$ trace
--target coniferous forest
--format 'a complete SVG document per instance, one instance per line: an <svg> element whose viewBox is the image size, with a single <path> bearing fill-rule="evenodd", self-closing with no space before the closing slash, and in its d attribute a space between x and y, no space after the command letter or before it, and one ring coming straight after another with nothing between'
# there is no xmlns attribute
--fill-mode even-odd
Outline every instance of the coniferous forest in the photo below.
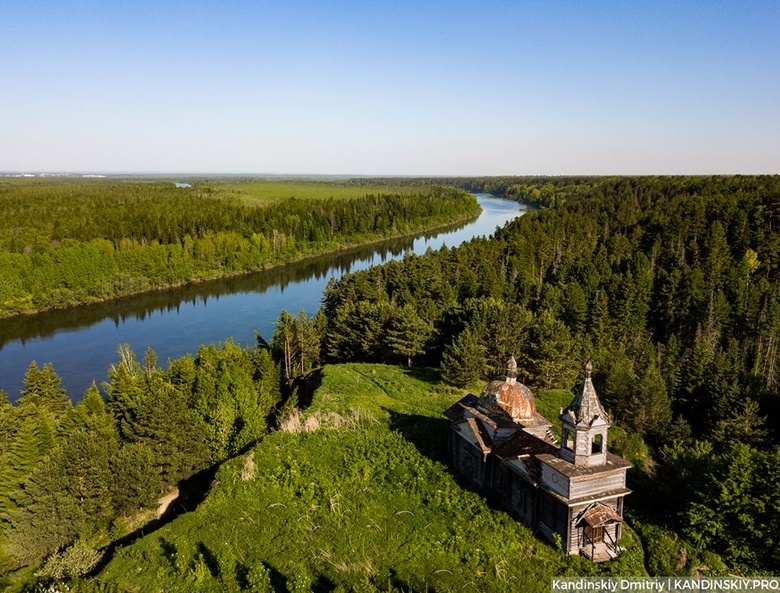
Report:
<svg viewBox="0 0 780 593"><path fill-rule="evenodd" d="M322 367L361 369L344 363L382 363L402 369L425 369L435 403L501 375L510 355L518 360L518 376L535 391L574 388L586 360L593 362L595 387L623 439L613 445L632 462L627 518L640 540L638 568L657 575L706 570L746 574L772 573L780 564L780 242L780 176L725 177L555 178L437 179L444 189L415 192L412 196L326 203L315 225L311 207L295 201L269 212L234 203L176 218L157 213L138 220L114 212L81 228L63 198L61 224L37 228L33 202L20 197L3 236L1 300L9 312L57 306L100 289L111 295L118 277L141 278L123 268L126 254L158 254L162 263L149 277L180 279L181 254L214 244L204 266L219 261L233 271L255 267L250 242L299 241L330 241L327 230L359 234L400 227L428 210L424 196L450 203L461 215L469 210L460 190L490 191L537 207L487 238L347 275L329 286L321 310L314 315L281 313L275 334L250 350L231 343L207 346L162 368L151 350L140 359L123 347L105 385L92 387L74 407L50 365L30 364L19 402L0 401L0 571L10 583L49 583L98 574L118 544L148 521L160 496L199 477L210 481L216 468L268 438L271 449L257 449L253 459L301 447L301 455L316 455L317 442L267 436L312 401L306 389ZM154 543L156 552L126 553L137 562L161 561L161 572L214 585L235 587L277 590L285 581L266 566L257 575L233 552L230 571L206 548L194 552L193 560L177 560L176 548ZM264 468L253 461L250 474L266 488L280 484L296 496L336 513L350 501L324 493L288 460L264 481ZM391 436L380 438L387 463L407 463L415 453L394 440L410 426L391 412ZM436 474L437 493L425 491L425 477L414 478L425 505L441 504L447 476ZM319 590L336 590L342 570L323 569ZM393 590L392 573L378 576L365 582L365 590ZM73 582L86 590L112 587L110 563L103 579ZM345 440L376 428L365 418L347 429ZM435 456L410 472L439 472L444 461ZM413 426L420 433L439 434L435 417ZM560 572L594 569L559 559ZM373 472L369 455L349 479ZM96 286L78 285L89 263ZM466 495L472 513L491 513ZM78 264L67 267L69 249ZM501 583L498 564L490 577ZM457 525L471 519L457 514ZM405 180L408 189L421 181Z"/></svg>
<svg viewBox="0 0 780 593"><path fill-rule="evenodd" d="M353 245L406 234L475 216L479 210L475 199L462 190L431 186L403 188L391 183L364 187L341 184L269 183L203 182L184 189L169 182L130 180L9 180L0 182L0 317L95 302L205 279L253 271ZM267 194L270 189L275 196L257 199L256 193Z"/></svg>
<svg viewBox="0 0 780 593"><path fill-rule="evenodd" d="M509 355L517 356L520 376L533 388L573 387L584 360L593 360L595 386L615 422L651 446L652 457L635 469L634 512L680 531L700 548L719 552L730 565L768 570L779 566L780 502L780 362L777 351L780 328L780 177L471 180L466 187L500 193L540 206L539 212L514 220L491 240L475 241L456 249L393 263L349 276L329 287L324 306L328 329L324 347L329 360L398 361L400 343L423 364L438 366L449 383L464 386L499 375ZM406 311L403 325L396 320L399 310Z"/></svg>

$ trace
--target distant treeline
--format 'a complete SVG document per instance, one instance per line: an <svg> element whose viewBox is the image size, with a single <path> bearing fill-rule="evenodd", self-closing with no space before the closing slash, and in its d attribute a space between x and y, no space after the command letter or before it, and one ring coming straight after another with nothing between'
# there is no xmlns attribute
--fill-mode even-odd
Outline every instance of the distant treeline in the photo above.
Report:
<svg viewBox="0 0 780 593"><path fill-rule="evenodd" d="M442 177L438 178L420 177L396 178L358 178L347 181L351 185L362 186L391 185L410 188L425 187L433 183L443 186L466 189L471 192L492 194L537 207L550 207L562 202L568 198L586 194L607 179L603 177L575 176L552 177L546 176L490 176L488 177ZM678 177L676 182L688 182L692 178ZM674 183L673 178L669 177L663 181Z"/></svg>
<svg viewBox="0 0 780 593"><path fill-rule="evenodd" d="M344 246L410 233L478 214L477 201L461 189L426 186L414 192L373 194L354 199L311 199L291 198L259 206L221 193L206 185L183 190L170 184L102 181L81 184L72 182L0 183L0 317L101 300L197 280L255 270Z"/></svg>
<svg viewBox="0 0 780 593"><path fill-rule="evenodd" d="M413 257L345 276L328 287L324 304L327 332L323 347L329 361L400 361L440 366L451 383L465 385L499 375L509 355L516 355L523 380L536 387L571 387L586 360L593 360L595 383L614 420L652 443L661 469L648 476L632 501L645 511L657 504L657 516L673 522L698 545L723 553L729 562L752 569L779 566L780 496L775 486L780 479L780 355L780 176L735 177L561 178L497 178L459 181L466 188L506 195L547 207L513 221L492 240L476 240L455 249Z"/></svg>

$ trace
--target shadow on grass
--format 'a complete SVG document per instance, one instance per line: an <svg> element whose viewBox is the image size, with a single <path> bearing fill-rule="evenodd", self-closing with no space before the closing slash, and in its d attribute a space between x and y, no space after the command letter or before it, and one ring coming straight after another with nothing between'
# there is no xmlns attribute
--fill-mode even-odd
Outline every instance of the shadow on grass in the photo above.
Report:
<svg viewBox="0 0 780 593"><path fill-rule="evenodd" d="M382 408L390 416L390 428L398 432L422 454L432 460L445 464L450 460L446 445L449 423L446 419L414 414L404 414L386 408Z"/></svg>
<svg viewBox="0 0 780 593"><path fill-rule="evenodd" d="M450 453L447 448L449 425L449 421L445 418L438 418L420 415L400 413L389 409L384 409L390 415L390 427L401 434L406 440L415 446L419 453L432 460L443 464L447 471L461 488L475 493L484 499L487 505L491 510L505 513L530 529L536 539L546 545L550 545L539 530L517 519L507 507L503 498L496 492L481 488L460 474L453 466Z"/></svg>
<svg viewBox="0 0 780 593"><path fill-rule="evenodd" d="M215 475L219 465L214 465L180 482L178 486L179 496L171 502L163 515L132 532L112 542L103 551L103 555L100 561L86 577L91 577L100 573L113 558L117 551L154 532L181 515L195 510L216 484ZM175 556L175 546L164 540L160 543L163 548L163 554L171 561Z"/></svg>
<svg viewBox="0 0 780 593"><path fill-rule="evenodd" d="M402 372L407 375L415 379L435 386L440 387L442 383L441 370L430 367L403 367Z"/></svg>
<svg viewBox="0 0 780 593"><path fill-rule="evenodd" d="M314 394L321 385L323 378L323 369L319 368L313 370L308 374L295 380L293 388L297 388L297 404L299 408L304 409L308 408L312 402Z"/></svg>
<svg viewBox="0 0 780 593"><path fill-rule="evenodd" d="M444 465L449 473L462 488L478 493L484 498L492 509L507 511L501 500L490 492L485 491L466 479L453 467L447 446L449 426L449 421L445 418L437 418L423 415L405 414L391 410L385 409L390 417L390 428L398 432L409 442L414 445L418 452L431 460L438 462Z"/></svg>

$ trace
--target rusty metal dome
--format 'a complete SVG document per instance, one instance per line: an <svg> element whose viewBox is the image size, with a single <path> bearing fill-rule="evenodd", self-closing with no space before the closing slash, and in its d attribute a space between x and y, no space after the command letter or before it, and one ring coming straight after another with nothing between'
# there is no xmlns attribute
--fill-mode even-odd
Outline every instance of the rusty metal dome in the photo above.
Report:
<svg viewBox="0 0 780 593"><path fill-rule="evenodd" d="M487 385L480 396L479 403L490 412L503 411L513 419L529 419L534 417L536 412L535 398L529 388L520 383L512 383L502 380L494 380Z"/></svg>
<svg viewBox="0 0 780 593"><path fill-rule="evenodd" d="M516 377L517 364L512 356L508 364L506 379L491 381L483 390L479 398L479 404L490 413L503 412L514 420L529 419L534 418L537 412L534 397L530 389L522 383L517 382Z"/></svg>

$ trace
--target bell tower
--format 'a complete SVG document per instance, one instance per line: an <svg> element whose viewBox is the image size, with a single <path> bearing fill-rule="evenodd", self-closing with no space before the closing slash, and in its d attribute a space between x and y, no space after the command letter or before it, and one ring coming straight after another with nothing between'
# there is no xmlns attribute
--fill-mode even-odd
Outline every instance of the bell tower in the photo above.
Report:
<svg viewBox="0 0 780 593"><path fill-rule="evenodd" d="M610 421L604 409L599 400L591 379L592 371L592 365L589 361L585 367L585 375L583 383L570 404L561 411L560 418L562 422L562 442L559 454L561 458L579 467L603 466L606 462L607 444L607 437Z"/></svg>

